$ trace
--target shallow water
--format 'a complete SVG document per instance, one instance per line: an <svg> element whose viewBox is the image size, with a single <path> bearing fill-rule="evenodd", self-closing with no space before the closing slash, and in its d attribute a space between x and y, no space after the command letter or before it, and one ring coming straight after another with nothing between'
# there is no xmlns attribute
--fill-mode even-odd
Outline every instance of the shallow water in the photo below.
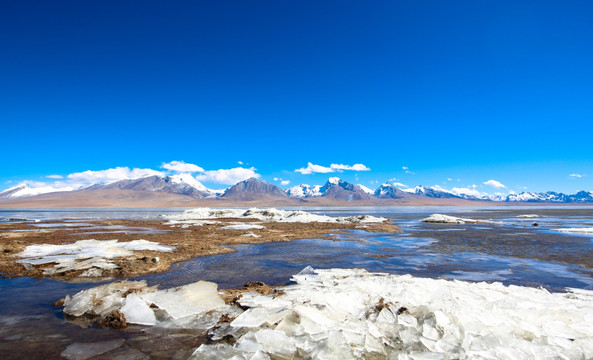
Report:
<svg viewBox="0 0 593 360"><path fill-rule="evenodd" d="M222 255L197 258L176 264L166 273L143 276L150 284L160 284L162 288L177 286L201 280L217 281L221 288L238 287L249 281L257 280L276 285L286 284L292 275L308 265L318 268L364 268L371 271L400 274L409 273L415 276L480 281L499 281L504 283L547 288L560 291L567 287L593 289L593 235L559 233L552 229L593 226L593 208L500 208L441 208L389 208L357 208L307 209L314 213L338 216L365 214L387 217L402 228L402 234L373 234L357 231L334 236L334 240L309 239L290 242L235 246L236 252ZM153 330L146 334L137 326L123 331L94 328L81 329L63 318L60 309L51 306L52 301L97 284L71 284L49 280L17 279L0 279L0 351L8 358L57 358L67 345L76 342L93 342L123 338L137 350L163 341L163 334ZM61 210L0 210L0 221L16 221L72 219L78 221L105 219L159 219L162 214L178 212L184 209ZM418 221L434 212L467 218L499 221L503 224L429 224ZM144 351L154 357L182 356L185 350L195 345L196 334L193 338L165 353L153 349ZM517 218L526 214L537 214L538 218ZM188 334L175 334L181 339Z"/></svg>

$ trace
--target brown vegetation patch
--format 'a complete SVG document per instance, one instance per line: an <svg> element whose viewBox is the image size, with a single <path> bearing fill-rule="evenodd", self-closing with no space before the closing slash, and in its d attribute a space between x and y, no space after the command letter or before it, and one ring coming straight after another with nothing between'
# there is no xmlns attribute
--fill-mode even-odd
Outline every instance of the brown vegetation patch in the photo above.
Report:
<svg viewBox="0 0 593 360"><path fill-rule="evenodd" d="M117 258L113 260L119 268L112 271L104 271L103 276L110 277L128 277L151 273L167 271L173 263L187 260L199 256L216 255L235 251L224 245L255 244L271 242L282 242L309 238L332 239L331 233L339 233L345 230L357 229L370 232L381 232L390 233L401 232L398 227L390 223L384 223L363 225L357 224L315 223L282 223L278 222L258 223L265 227L261 229L238 230L221 228L231 223L245 221L245 219L217 219L218 223L184 228L167 225L165 221L147 220L120 220L88 221L93 226L45 228L40 230L30 223L13 223L0 225L0 271L5 277L26 276L37 278L44 278L43 269L54 265L35 266L28 270L21 264L16 262L20 258L15 255L24 250L26 246L36 244L65 244L87 239L106 240L116 239L122 242L142 239L176 247L174 252L135 251L133 256ZM54 276L66 280L78 277L84 270L74 270ZM97 229L96 226L112 226L114 225L125 226L124 233L113 233L113 229ZM134 233L135 230L166 230L159 233ZM248 233L252 233L260 237L243 236ZM16 232L13 230L35 230Z"/></svg>

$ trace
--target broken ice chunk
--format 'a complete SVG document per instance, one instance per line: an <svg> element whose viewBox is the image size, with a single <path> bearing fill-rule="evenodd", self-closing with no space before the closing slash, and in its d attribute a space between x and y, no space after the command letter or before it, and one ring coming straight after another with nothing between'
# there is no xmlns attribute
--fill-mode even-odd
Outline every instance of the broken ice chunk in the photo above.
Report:
<svg viewBox="0 0 593 360"><path fill-rule="evenodd" d="M119 310L125 317L127 322L130 323L142 325L155 325L157 321L154 312L147 303L136 294L130 294L125 298L123 307Z"/></svg>
<svg viewBox="0 0 593 360"><path fill-rule="evenodd" d="M264 351L271 355L278 356L286 358L291 358L296 351L296 346L294 342L281 331L265 329L262 329L255 333L255 337L258 343L262 346Z"/></svg>
<svg viewBox="0 0 593 360"><path fill-rule="evenodd" d="M148 288L145 281L121 281L103 285L82 291L76 294L72 297L67 296L64 303L64 313L73 316L80 316L84 314L102 316L120 308L123 302L123 298L129 291L154 291L154 288Z"/></svg>
<svg viewBox="0 0 593 360"><path fill-rule="evenodd" d="M196 349L192 355L187 360L210 360L231 359L236 357L238 359L244 359L239 350L229 345L222 343L218 344L212 345L202 345Z"/></svg>
<svg viewBox="0 0 593 360"><path fill-rule="evenodd" d="M155 305L159 308L166 311L170 316L176 319L205 312L226 305L218 293L216 283L201 281L198 282L176 288L149 293L140 294L140 297L147 302Z"/></svg>
<svg viewBox="0 0 593 360"><path fill-rule="evenodd" d="M276 324L289 314L290 310L279 308L269 308L259 307L249 309L236 318L231 324L231 326L236 327L243 327L252 328L259 327L266 323L272 325Z"/></svg>

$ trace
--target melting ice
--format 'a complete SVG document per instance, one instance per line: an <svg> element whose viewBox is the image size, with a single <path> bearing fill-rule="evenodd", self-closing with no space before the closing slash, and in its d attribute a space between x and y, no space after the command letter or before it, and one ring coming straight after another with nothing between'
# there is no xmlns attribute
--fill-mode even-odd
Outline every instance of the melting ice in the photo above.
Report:
<svg viewBox="0 0 593 360"><path fill-rule="evenodd" d="M340 359L369 358L425 359L539 359L548 358L571 359L587 359L593 357L593 291L572 289L565 293L551 293L543 289L503 285L499 283L477 283L419 278L408 275L377 274L358 269L315 270L309 267L293 277L294 284L280 288L283 293L272 295L246 294L239 300L241 308L224 304L217 293L215 284L202 282L164 291L148 288L144 282L118 282L83 291L66 300L65 314L101 314L115 309L123 313L129 322L156 326L207 329L212 340L233 339L230 343L203 345L196 349L192 357L196 359L224 358L245 359L299 358ZM223 315L232 322L217 322Z"/></svg>

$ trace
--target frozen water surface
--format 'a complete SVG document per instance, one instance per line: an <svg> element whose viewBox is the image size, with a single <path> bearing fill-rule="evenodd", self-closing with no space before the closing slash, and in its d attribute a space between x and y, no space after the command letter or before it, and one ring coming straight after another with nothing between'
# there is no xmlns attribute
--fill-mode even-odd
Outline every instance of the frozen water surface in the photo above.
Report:
<svg viewBox="0 0 593 360"><path fill-rule="evenodd" d="M578 290L552 294L546 290L497 283L450 281L369 272L361 269L336 269L318 270L308 267L292 277L294 284L280 288L284 293L272 295L249 294L238 302L248 310L224 304L215 290L217 286L200 282L164 291L147 290L125 296L121 291L108 291L106 296L114 307L126 303L129 298L160 298L158 302L146 301L172 315L171 308L181 312L169 321L168 327L187 327L193 324L209 324L198 320L203 317L210 318L210 332L218 332L216 317L240 314L223 330L234 345L200 345L191 356L197 359L217 353L219 357L249 359L255 356L266 358L333 358L338 354L341 359L368 358L388 358L406 356L451 359L472 359L477 357L499 359L535 359L564 356L589 359L593 354L593 291ZM89 308L83 313L97 313L93 288L73 296ZM198 303L179 298L178 293L185 293L184 297L199 298ZM197 317L196 321L188 322L187 316ZM102 285L101 291L114 287Z"/></svg>
<svg viewBox="0 0 593 360"><path fill-rule="evenodd" d="M92 327L84 329L63 320L61 310L50 305L63 296L96 287L92 284L70 284L48 280L38 281L26 278L0 279L0 318L7 319L0 330L0 350L10 358L56 358L72 344L90 344L125 339L124 344L94 358L205 358L270 358L287 358L292 351L318 358L349 357L418 359L441 358L555 358L591 358L589 340L571 336L591 332L587 326L592 323L586 314L576 320L572 316L591 305L593 244L590 234L564 233L553 229L593 227L593 209L564 207L478 208L310 208L302 210L312 215L356 219L363 215L389 219L403 228L402 234L377 234L355 231L333 236L334 240L305 239L300 241L236 246L237 252L218 256L198 258L174 265L168 272L143 276L142 289L158 284L164 298L179 291L166 291L202 280L218 284L220 288L240 287L249 281L257 280L276 285L287 284L290 277L308 265L318 269L345 269L341 270L314 270L281 297L247 294L241 301L250 307L247 314L233 326L225 325L209 333L215 344L205 346L204 329L213 329L224 310L239 320L245 310L221 306L176 318L133 292L125 297L101 295L107 302L95 311L121 308L135 325L124 331ZM71 219L80 222L102 219L166 219L162 215L183 217L185 209L51 210L0 210L0 216L29 222ZM490 225L467 223L463 224L425 223L420 220L438 213L464 219L497 222ZM400 307L371 306L379 294L388 302L408 308L399 314ZM238 340L232 344L215 343L228 335ZM352 268L363 268L370 272L390 274L378 275L353 272ZM304 291L303 304L291 297ZM460 299L450 298L448 291L464 295ZM254 217L250 221L263 224L267 220ZM498 281L503 284L486 284L479 281ZM159 298L160 306L167 308L166 300ZM583 302L585 307L564 300ZM505 326L497 326L497 321L505 321ZM188 220L193 222L215 220Z"/></svg>

